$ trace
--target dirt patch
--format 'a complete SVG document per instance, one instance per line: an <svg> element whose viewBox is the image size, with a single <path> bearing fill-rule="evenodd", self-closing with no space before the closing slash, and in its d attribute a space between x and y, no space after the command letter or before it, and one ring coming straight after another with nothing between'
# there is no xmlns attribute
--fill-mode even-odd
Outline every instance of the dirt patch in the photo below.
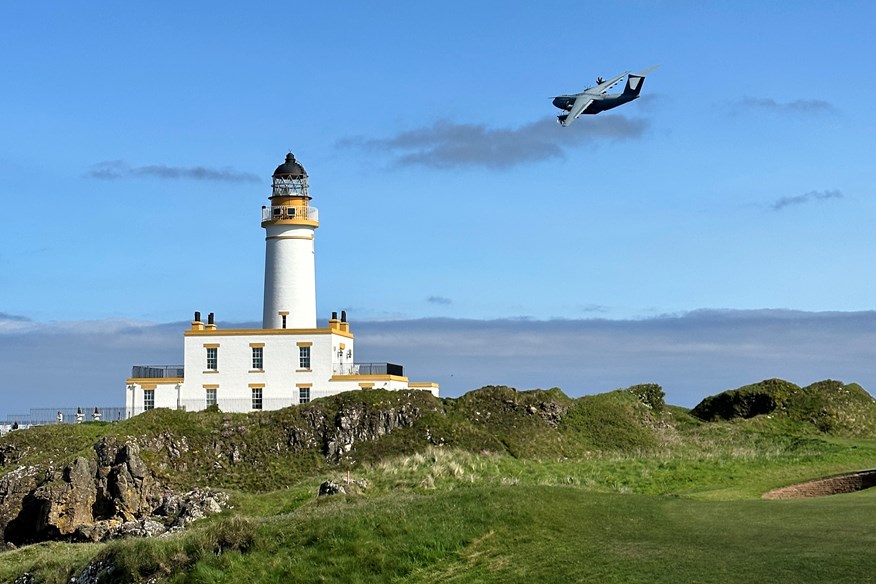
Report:
<svg viewBox="0 0 876 584"><path fill-rule="evenodd" d="M876 469L834 476L798 484L772 490L762 495L762 499L790 499L808 497L815 497L855 492L876 486Z"/></svg>

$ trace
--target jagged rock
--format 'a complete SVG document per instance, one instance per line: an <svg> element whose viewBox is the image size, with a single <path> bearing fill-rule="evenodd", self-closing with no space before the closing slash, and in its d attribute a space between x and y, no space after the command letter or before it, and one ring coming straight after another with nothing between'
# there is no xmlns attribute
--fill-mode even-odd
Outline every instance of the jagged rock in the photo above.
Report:
<svg viewBox="0 0 876 584"><path fill-rule="evenodd" d="M331 496L339 494L346 494L346 490L343 485L334 482L330 480L325 480L319 487L318 496Z"/></svg>
<svg viewBox="0 0 876 584"><path fill-rule="evenodd" d="M22 466L8 473L0 479L0 527L5 535L9 522L20 514L22 510L22 504L25 498L36 489L38 475L42 469L32 466ZM4 537L5 542L10 543L8 537Z"/></svg>
<svg viewBox="0 0 876 584"><path fill-rule="evenodd" d="M182 496L180 506L180 511L169 527L186 527L192 523L207 516L221 512L223 508L227 506L228 502L228 496L223 492L210 489L194 489Z"/></svg>
<svg viewBox="0 0 876 584"><path fill-rule="evenodd" d="M96 584L108 581L115 570L115 566L104 560L94 560L87 565L77 577L70 579L70 584Z"/></svg>
<svg viewBox="0 0 876 584"><path fill-rule="evenodd" d="M59 470L52 466L41 469L34 467L9 473L0 480L0 516L5 541L15 544L28 543L50 539L66 539L80 541L100 541L126 535L152 536L164 533L171 524L187 524L207 514L218 512L227 502L227 498L213 493L184 496L176 501L150 471L140 456L139 446L132 439L120 444L116 439L104 438L94 445L94 459L78 457L69 465ZM163 508L166 524L151 518L157 508ZM41 473L43 481L37 481Z"/></svg>
<svg viewBox="0 0 876 584"><path fill-rule="evenodd" d="M4 444L0 449L0 466L5 466L13 464L19 460L21 454L14 444Z"/></svg>

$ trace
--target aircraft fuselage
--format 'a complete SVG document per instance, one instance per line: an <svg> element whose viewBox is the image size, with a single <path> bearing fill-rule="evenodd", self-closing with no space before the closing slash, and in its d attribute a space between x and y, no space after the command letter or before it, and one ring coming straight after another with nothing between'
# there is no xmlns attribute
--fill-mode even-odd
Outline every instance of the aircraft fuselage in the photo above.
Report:
<svg viewBox="0 0 876 584"><path fill-rule="evenodd" d="M597 114L624 104L636 99L640 96L620 93L596 96L593 102L589 104L582 114ZM577 98L583 94L576 94L555 97L552 104L556 107L565 111L570 111Z"/></svg>

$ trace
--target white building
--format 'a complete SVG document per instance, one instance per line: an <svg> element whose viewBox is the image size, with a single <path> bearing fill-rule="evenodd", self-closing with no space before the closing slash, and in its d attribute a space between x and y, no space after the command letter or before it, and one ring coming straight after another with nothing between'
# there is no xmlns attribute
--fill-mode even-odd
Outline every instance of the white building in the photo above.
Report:
<svg viewBox="0 0 876 584"><path fill-rule="evenodd" d="M218 329L211 312L205 324L197 311L190 329L184 332L184 366L134 366L131 378L126 380L126 407L128 417L155 407L201 410L216 403L222 411L238 412L265 409L277 409L346 391L374 388L393 390L410 389L427 390L438 396L437 383L412 383L404 376L402 366L389 363L355 363L354 338L344 312L333 313L327 328L317 328L315 283L314 236L319 225L317 209L309 205L308 174L290 152L273 174L270 205L262 207L262 226L266 232L266 253L263 322L261 329Z"/></svg>

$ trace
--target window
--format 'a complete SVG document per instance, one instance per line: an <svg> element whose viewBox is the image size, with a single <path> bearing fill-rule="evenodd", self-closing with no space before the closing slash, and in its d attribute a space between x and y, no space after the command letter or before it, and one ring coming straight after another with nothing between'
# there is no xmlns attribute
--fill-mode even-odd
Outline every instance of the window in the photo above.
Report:
<svg viewBox="0 0 876 584"><path fill-rule="evenodd" d="M252 369L259 370L263 369L263 347L252 347Z"/></svg>
<svg viewBox="0 0 876 584"><path fill-rule="evenodd" d="M206 350L206 369L214 371L218 369L218 347L207 347Z"/></svg>
<svg viewBox="0 0 876 584"><path fill-rule="evenodd" d="M299 403L302 404L308 403L310 400L310 387L299 387Z"/></svg>
<svg viewBox="0 0 876 584"><path fill-rule="evenodd" d="M284 315L281 315L282 324L281 328L284 329L288 328L287 327L287 315L283 314Z"/></svg>
<svg viewBox="0 0 876 584"><path fill-rule="evenodd" d="M155 405L155 389L148 389L144 391L144 411L154 409Z"/></svg>
<svg viewBox="0 0 876 584"><path fill-rule="evenodd" d="M262 410L262 388L251 388L252 394L252 410Z"/></svg>
<svg viewBox="0 0 876 584"><path fill-rule="evenodd" d="M217 392L216 388L206 388L206 406L209 407L217 404Z"/></svg>
<svg viewBox="0 0 876 584"><path fill-rule="evenodd" d="M307 346L299 346L299 369L304 369L309 370L311 367L311 347Z"/></svg>

